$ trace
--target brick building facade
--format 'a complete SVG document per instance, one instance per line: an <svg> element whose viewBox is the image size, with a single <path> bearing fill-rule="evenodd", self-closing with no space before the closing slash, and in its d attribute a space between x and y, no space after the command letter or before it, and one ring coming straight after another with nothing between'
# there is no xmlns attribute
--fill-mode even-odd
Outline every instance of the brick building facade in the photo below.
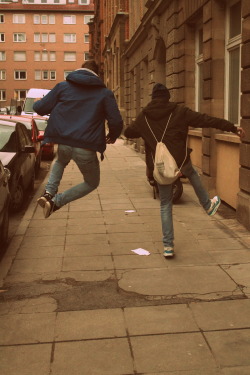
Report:
<svg viewBox="0 0 250 375"><path fill-rule="evenodd" d="M211 115L228 119L236 124L243 126L247 135L241 144L237 136L212 129L189 129L189 146L193 149L192 161L201 172L204 183L211 194L218 193L225 202L236 209L238 220L250 230L250 78L250 0L144 0L132 1L112 0L113 10L110 14L107 8L108 1L96 0L94 25L91 31L93 40L90 49L95 57L99 56L104 72L104 78L107 85L114 91L125 120L125 124L129 124L150 99L150 93L155 82L166 84L171 93L171 100L187 105L191 108ZM137 142L139 148L142 142Z"/></svg>
<svg viewBox="0 0 250 375"><path fill-rule="evenodd" d="M12 99L20 106L26 95L27 90L33 87L51 89L58 81L63 81L68 73L80 67L84 60L89 58L89 22L94 13L94 7L93 0L18 0L10 2L1 0L0 7L0 107L9 107Z"/></svg>

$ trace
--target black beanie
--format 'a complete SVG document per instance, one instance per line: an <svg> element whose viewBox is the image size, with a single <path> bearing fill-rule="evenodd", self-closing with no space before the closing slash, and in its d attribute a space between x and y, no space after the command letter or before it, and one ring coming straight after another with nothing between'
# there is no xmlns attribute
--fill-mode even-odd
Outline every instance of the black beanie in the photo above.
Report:
<svg viewBox="0 0 250 375"><path fill-rule="evenodd" d="M166 86L162 85L164 84L156 83L153 88L152 93L152 99L159 98L159 97L164 98L167 100L169 100L170 99L170 95L169 91Z"/></svg>

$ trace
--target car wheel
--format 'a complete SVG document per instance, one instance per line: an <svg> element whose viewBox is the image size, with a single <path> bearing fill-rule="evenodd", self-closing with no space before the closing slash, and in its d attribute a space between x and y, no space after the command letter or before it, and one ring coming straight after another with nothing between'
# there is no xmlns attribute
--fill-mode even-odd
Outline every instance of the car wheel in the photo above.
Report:
<svg viewBox="0 0 250 375"><path fill-rule="evenodd" d="M5 250L8 241L9 227L9 207L7 206L5 210L5 212L3 220L2 226L0 229L0 249L1 251Z"/></svg>
<svg viewBox="0 0 250 375"><path fill-rule="evenodd" d="M22 207L24 200L24 190L21 181L18 181L15 187L15 189L11 196L11 209L14 213L15 212L19 211Z"/></svg>

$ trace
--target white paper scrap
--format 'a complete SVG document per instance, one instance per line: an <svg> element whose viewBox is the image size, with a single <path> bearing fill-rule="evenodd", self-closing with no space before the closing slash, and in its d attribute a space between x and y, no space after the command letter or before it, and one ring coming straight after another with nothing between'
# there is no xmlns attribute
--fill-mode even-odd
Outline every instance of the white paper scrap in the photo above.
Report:
<svg viewBox="0 0 250 375"><path fill-rule="evenodd" d="M150 252L144 249L140 248L132 250L131 251L139 255L147 255L145 256L150 255Z"/></svg>
<svg viewBox="0 0 250 375"><path fill-rule="evenodd" d="M128 213L137 212L134 210L127 210L124 212Z"/></svg>

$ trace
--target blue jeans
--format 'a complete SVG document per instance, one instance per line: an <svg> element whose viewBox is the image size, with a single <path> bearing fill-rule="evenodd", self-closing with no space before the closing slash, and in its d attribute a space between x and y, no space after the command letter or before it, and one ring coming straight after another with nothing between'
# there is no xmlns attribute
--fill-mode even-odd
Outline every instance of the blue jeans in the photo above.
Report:
<svg viewBox="0 0 250 375"><path fill-rule="evenodd" d="M66 204L70 202L80 198L88 194L92 191L98 187L100 180L100 171L99 162L95 151L87 150L82 148L78 148L59 144L58 146L57 159L54 164L51 171L48 182L45 188L46 192L47 191L55 197L53 199L57 207L61 207ZM83 176L85 181L61 193L56 194L65 168L71 160L74 160Z"/></svg>
<svg viewBox="0 0 250 375"><path fill-rule="evenodd" d="M162 185L158 184L160 200L160 207L162 227L163 239L163 245L166 247L174 247L174 233L172 213L172 202L173 190L172 185ZM207 211L210 207L210 199L208 194L201 182L201 180L197 172L192 165L190 160L182 169L182 173L187 177L192 185L201 205Z"/></svg>

